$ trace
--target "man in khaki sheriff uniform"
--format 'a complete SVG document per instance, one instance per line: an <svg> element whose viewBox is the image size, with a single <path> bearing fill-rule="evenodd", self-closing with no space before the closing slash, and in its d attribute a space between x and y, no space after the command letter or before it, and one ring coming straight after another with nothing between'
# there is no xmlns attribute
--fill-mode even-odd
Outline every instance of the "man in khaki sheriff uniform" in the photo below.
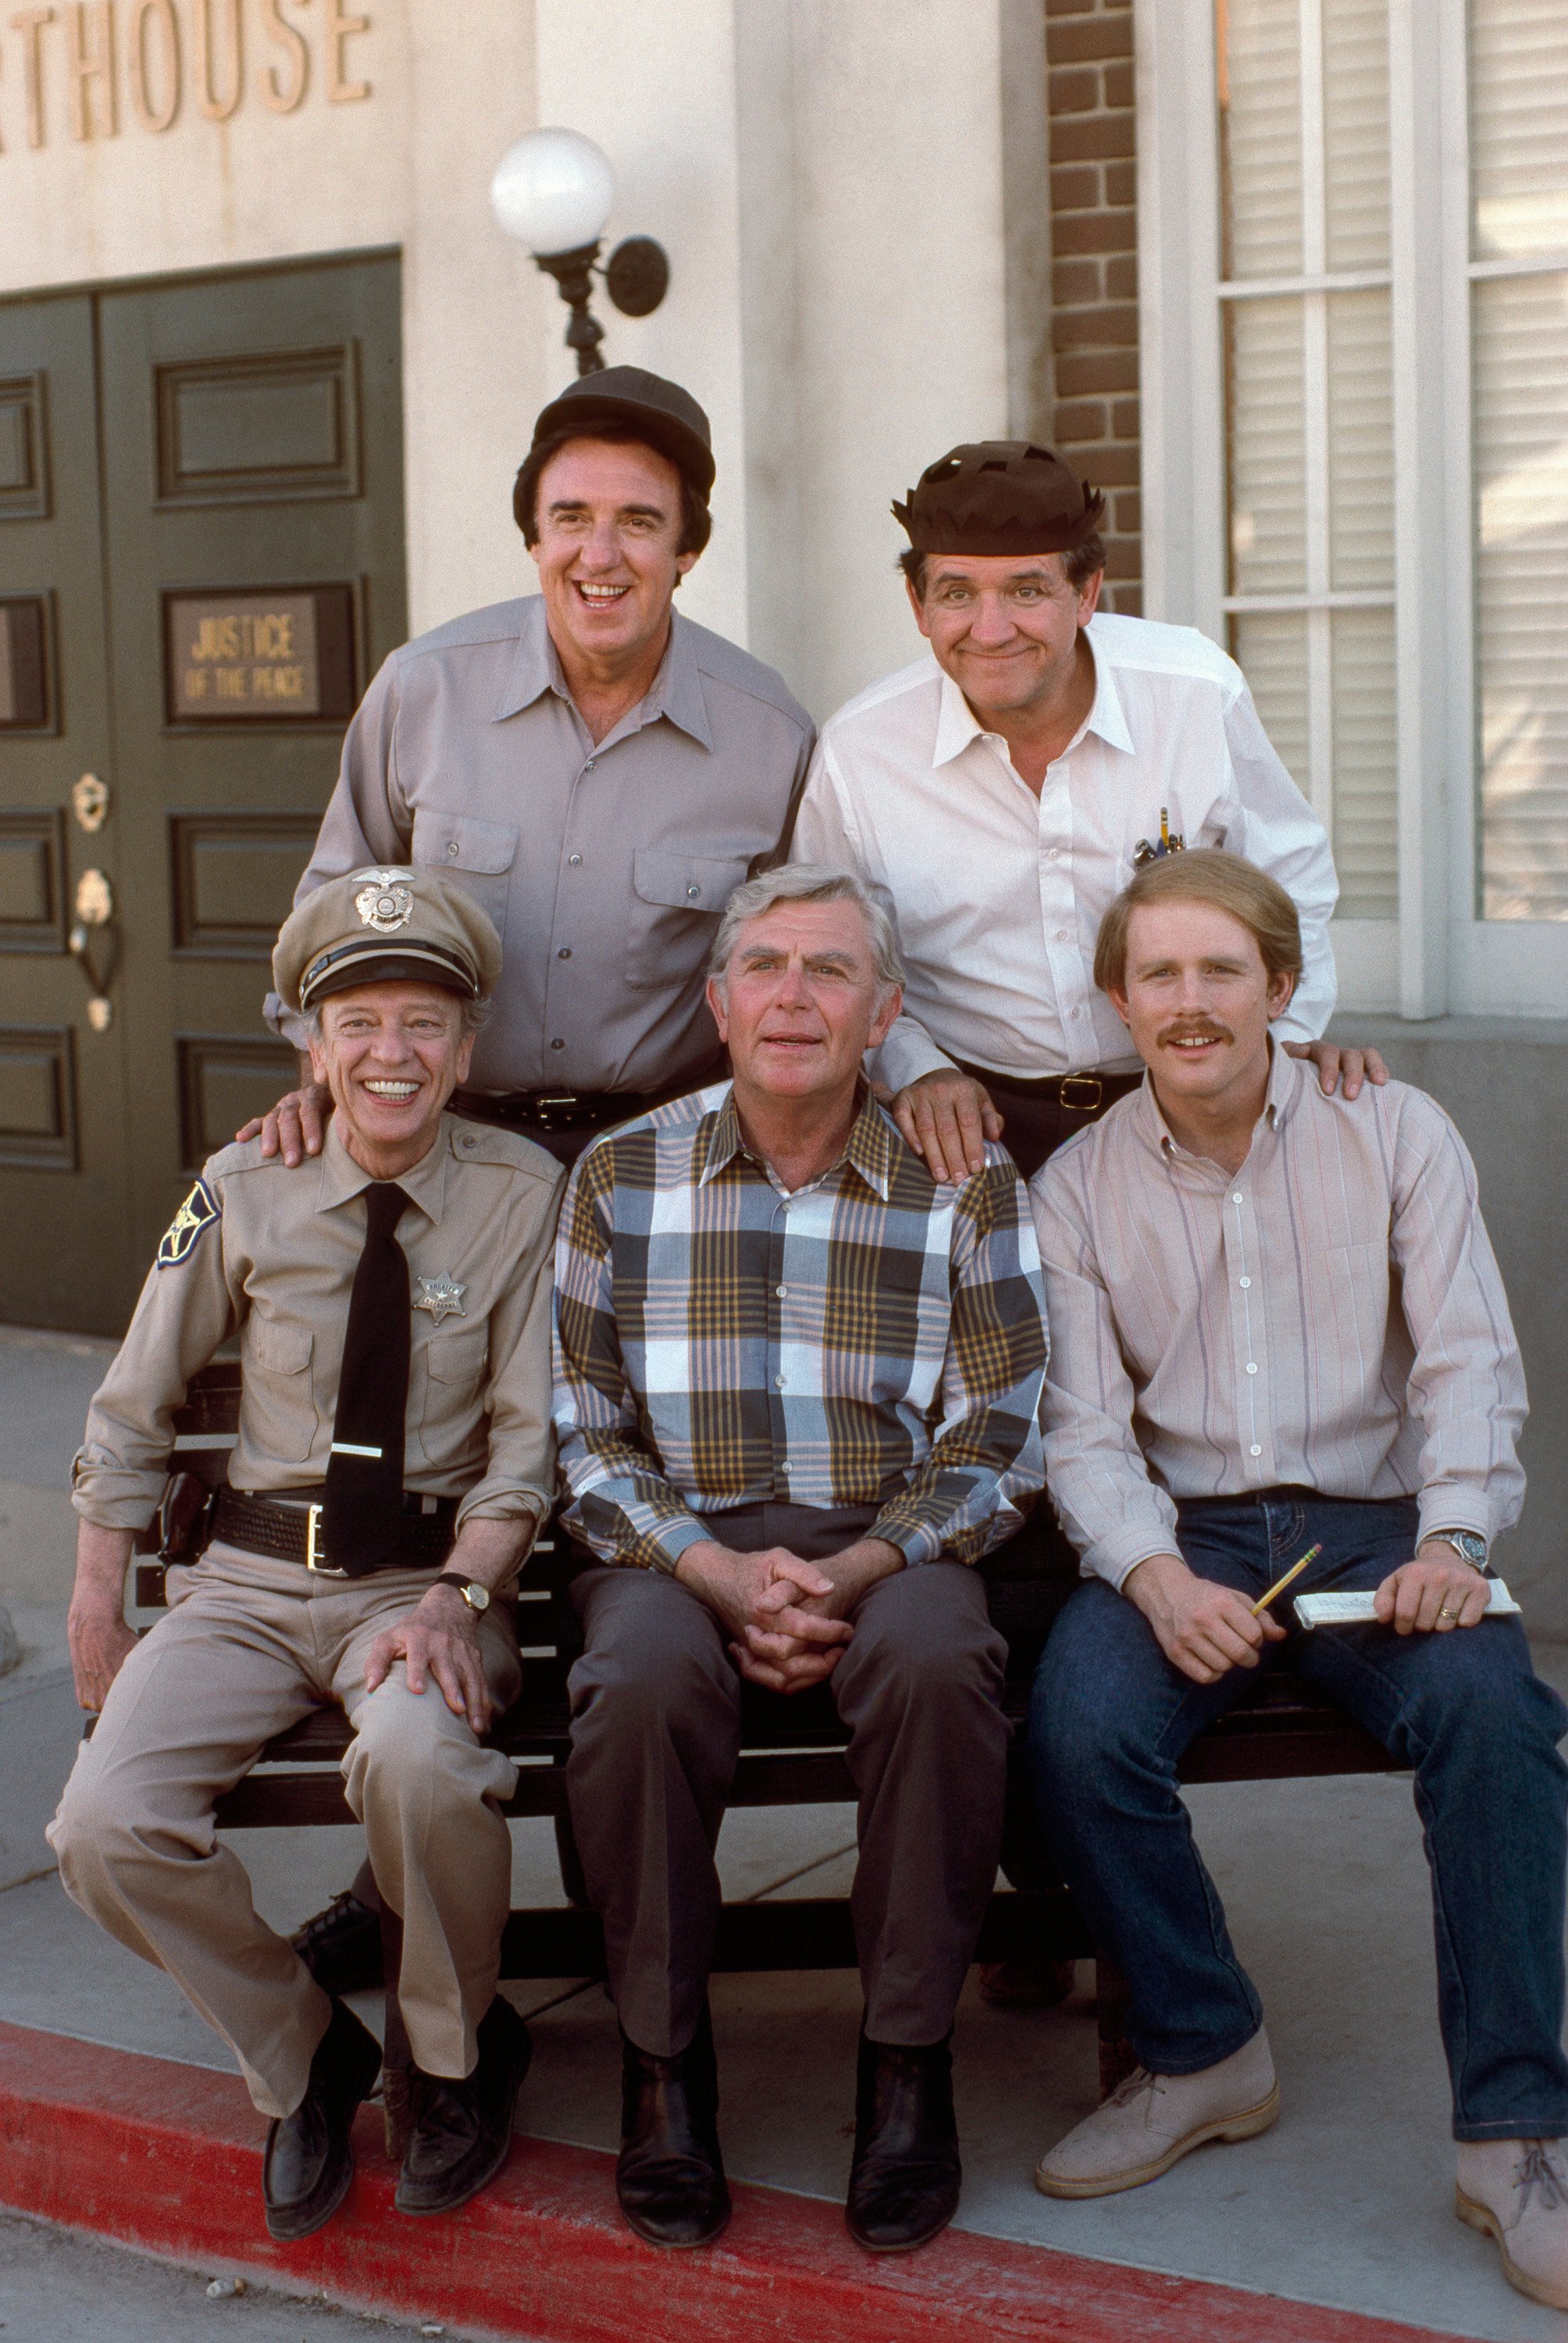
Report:
<svg viewBox="0 0 1568 2343"><path fill-rule="evenodd" d="M279 995L309 1019L311 1059L335 1105L322 1154L297 1171L239 1143L213 1157L162 1243L125 1342L94 1403L75 1473L80 1548L69 1630L78 1699L101 1714L50 1830L66 1891L118 1941L166 1970L231 2046L269 2130L264 2174L267 2228L280 2238L306 2237L332 2217L353 2177L350 2126L380 2066L377 2041L255 1913L245 1868L215 1835L214 1800L246 1774L265 1744L327 1697L341 1703L356 1730L343 1774L383 1894L403 1917L402 2008L416 2065L415 2120L396 2201L407 2213L449 2211L500 2168L529 2048L527 2030L496 1990L511 1867L503 1805L516 1785L514 1766L478 1737L520 1683L510 1604L502 1601L551 1499L549 1262L562 1172L527 1139L447 1115L501 960L495 928L460 885L429 870L376 868L327 882L288 918L273 960ZM170 1612L139 1643L124 1625L122 1592L135 1534L150 1522L167 1473L173 1417L191 1377L237 1333L245 1373L238 1438L204 1555L168 1573Z"/></svg>

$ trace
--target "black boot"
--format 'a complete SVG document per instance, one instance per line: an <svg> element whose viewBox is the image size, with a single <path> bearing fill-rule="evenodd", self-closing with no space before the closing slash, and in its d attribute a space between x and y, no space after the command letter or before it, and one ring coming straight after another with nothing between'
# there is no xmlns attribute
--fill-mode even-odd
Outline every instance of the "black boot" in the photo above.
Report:
<svg viewBox="0 0 1568 2343"><path fill-rule="evenodd" d="M874 2251L908 2250L921 2246L948 2225L958 2207L961 2173L952 2095L950 2038L929 2046L911 2048L874 2044L862 2032L859 2047L856 2143L845 2216L850 2235L862 2247Z"/></svg>
<svg viewBox="0 0 1568 2343"><path fill-rule="evenodd" d="M660 2058L641 2051L623 2035L622 2145L617 2168L617 2192L624 2216L636 2233L655 2245L694 2247L712 2241L728 2225L731 2209L717 2130L719 2099L716 2060L709 2010L705 2003L694 2039L683 2053Z"/></svg>
<svg viewBox="0 0 1568 2343"><path fill-rule="evenodd" d="M413 2121L394 2198L397 2208L409 2214L449 2213L476 2195L499 2170L508 2153L516 2103L532 2055L529 2030L505 1998L498 1995L477 2031L478 2058L472 2075L460 2080L430 2077L416 2066L413 2077Z"/></svg>
<svg viewBox="0 0 1568 2343"><path fill-rule="evenodd" d="M377 2039L344 2005L334 2001L331 2020L313 2057L305 2097L292 2116L271 2122L266 2141L263 2175L266 2225L272 2237L291 2241L312 2235L333 2216L348 2190L355 2168L350 2134L357 2109L373 2088L382 2060Z"/></svg>
<svg viewBox="0 0 1568 2343"><path fill-rule="evenodd" d="M291 1945L317 1984L333 1996L376 1988L385 1981L380 1915L362 1902L351 1888L334 1896L327 1906L307 1921L290 1938Z"/></svg>

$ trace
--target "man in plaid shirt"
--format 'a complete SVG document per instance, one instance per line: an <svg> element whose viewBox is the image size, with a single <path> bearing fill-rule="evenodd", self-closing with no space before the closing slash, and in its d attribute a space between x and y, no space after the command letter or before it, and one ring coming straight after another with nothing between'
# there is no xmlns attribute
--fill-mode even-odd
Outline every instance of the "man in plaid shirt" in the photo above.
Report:
<svg viewBox="0 0 1568 2343"><path fill-rule="evenodd" d="M734 1068L733 1084L666 1105L595 1142L572 1174L558 1242L555 1413L573 1534L598 1558L573 1582L586 1649L572 1673L571 1815L591 1898L601 1915L625 2048L620 2204L635 2229L656 2243L704 2243L728 2218L706 1985L720 1896L712 1855L739 1756L742 1678L786 1694L827 1682L845 1727L859 1799L859 1855L852 1906L866 2001L848 2220L859 2243L883 2250L923 2243L952 2217L960 2184L949 2048L953 2012L997 1872L1008 1731L1000 1705L1004 1653L971 1564L1017 1528L1043 1479L1037 1413L1046 1348L1038 1257L1020 1182L1000 1146L958 1187L937 1184L865 1087L859 1065L900 1013L901 976L890 920L856 878L799 865L769 872L737 890L716 938L709 997Z"/></svg>

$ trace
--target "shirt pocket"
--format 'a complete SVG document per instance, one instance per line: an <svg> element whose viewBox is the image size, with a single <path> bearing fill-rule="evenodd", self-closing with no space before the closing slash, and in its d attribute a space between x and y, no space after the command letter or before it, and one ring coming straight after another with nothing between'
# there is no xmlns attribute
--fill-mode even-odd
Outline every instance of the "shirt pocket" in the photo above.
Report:
<svg viewBox="0 0 1568 2343"><path fill-rule="evenodd" d="M312 1369L314 1337L308 1329L296 1323L252 1316L246 1322L242 1342L243 1398L246 1444L260 1454L293 1463L309 1458L320 1426Z"/></svg>
<svg viewBox="0 0 1568 2343"><path fill-rule="evenodd" d="M490 918L499 935L504 936L512 871L520 834L518 828L431 806L416 807L412 840L412 861L456 876Z"/></svg>
<svg viewBox="0 0 1568 2343"><path fill-rule="evenodd" d="M628 987L681 989L702 969L719 920L735 888L744 880L748 866L744 857L720 858L642 848L634 853L632 920L625 963L625 980Z"/></svg>
<svg viewBox="0 0 1568 2343"><path fill-rule="evenodd" d="M420 1420L420 1439L427 1462L449 1460L467 1445L481 1418L481 1390L487 1365L487 1328L483 1326L436 1334L421 1348L425 1369L425 1391Z"/></svg>

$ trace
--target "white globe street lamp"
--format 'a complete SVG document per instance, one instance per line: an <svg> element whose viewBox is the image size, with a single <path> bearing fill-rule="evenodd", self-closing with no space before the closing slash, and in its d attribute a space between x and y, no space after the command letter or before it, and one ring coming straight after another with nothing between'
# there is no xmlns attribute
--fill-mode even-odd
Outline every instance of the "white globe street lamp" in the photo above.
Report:
<svg viewBox="0 0 1568 2343"><path fill-rule="evenodd" d="M584 135L561 127L540 127L519 139L503 156L492 179L491 204L500 226L525 245L541 269L554 277L572 313L565 338L577 354L579 377L603 368L603 329L590 313L591 277L615 195L614 175L603 152ZM640 236L619 242L601 273L611 299L624 315L647 316L660 304L668 283L668 257L655 239Z"/></svg>

